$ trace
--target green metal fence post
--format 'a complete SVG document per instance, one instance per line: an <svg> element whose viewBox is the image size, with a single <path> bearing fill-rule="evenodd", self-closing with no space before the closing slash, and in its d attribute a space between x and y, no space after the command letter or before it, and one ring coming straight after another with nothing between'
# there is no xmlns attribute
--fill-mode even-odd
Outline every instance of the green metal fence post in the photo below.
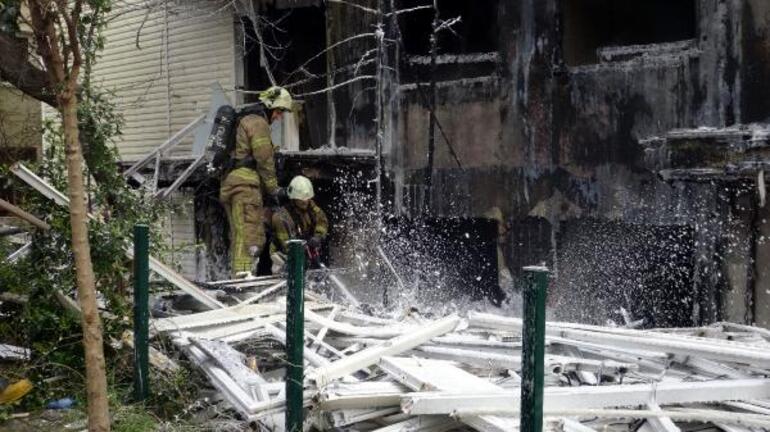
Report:
<svg viewBox="0 0 770 432"><path fill-rule="evenodd" d="M545 324L545 307L549 272L546 267L539 266L523 267L527 282L522 292L523 298L522 366L521 374L522 378L521 389L521 432L541 432L543 425L543 399Z"/></svg>
<svg viewBox="0 0 770 432"><path fill-rule="evenodd" d="M287 263L288 275L287 281L286 330L287 371L286 376L286 431L291 432L303 432L303 393L304 389L303 380L304 318L304 281L305 259L305 241L299 240L290 240L288 244L288 259Z"/></svg>
<svg viewBox="0 0 770 432"><path fill-rule="evenodd" d="M134 348L134 397L136 401L144 401L149 396L149 350L148 337L149 315L149 226L137 223L134 227Z"/></svg>

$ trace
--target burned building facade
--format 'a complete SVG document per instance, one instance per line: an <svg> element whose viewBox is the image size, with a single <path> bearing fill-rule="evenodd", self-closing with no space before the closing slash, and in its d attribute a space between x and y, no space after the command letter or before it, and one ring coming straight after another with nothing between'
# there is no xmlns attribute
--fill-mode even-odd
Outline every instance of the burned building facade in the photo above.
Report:
<svg viewBox="0 0 770 432"><path fill-rule="evenodd" d="M565 319L600 321L617 318L620 307L656 326L701 323L723 319L767 325L768 250L762 150L769 111L764 80L768 75L768 4L760 1L721 1L711 0L624 2L593 0L525 0L479 5L491 9L481 17L452 10L464 22L484 28L482 40L443 41L437 63L435 116L440 128L431 144L429 139L430 77L420 79L423 85L410 82L403 66L425 65L431 61L408 47L400 53L399 95L393 109L395 130L389 159L396 209L406 212L427 208L444 217L467 216L482 217L489 207L500 207L511 227L506 255L510 268L545 261L554 269L553 302ZM461 31L446 39L474 37Z"/></svg>
<svg viewBox="0 0 770 432"><path fill-rule="evenodd" d="M670 150L656 139L678 130L710 128L713 136L726 129L746 125L764 122L769 113L762 83L767 74L767 6L762 2L741 1L623 2L578 0L502 2L498 5L500 76L487 82L438 88L443 108L436 111L459 132L449 133L462 168L437 143L433 204L435 211L458 214L494 205L502 207L512 222L510 258L512 269L543 258L556 270L555 295L567 305L565 317L580 319L584 313L594 317L622 306L639 311L669 302L649 303L649 297L674 300L672 321L706 322L721 319L764 322L766 315L765 218L756 187L758 170L737 177L728 175L726 166L688 166L692 175L664 178L660 172L677 169ZM424 139L415 138L408 121L420 103L403 100L404 163L396 162L406 180L426 167ZM696 138L689 145L706 149L715 142ZM712 168L718 175L698 177L698 168ZM724 157L719 163L726 164L735 158Z"/></svg>
<svg viewBox="0 0 770 432"><path fill-rule="evenodd" d="M767 76L767 8L762 2L701 0L626 2L596 0L498 1L436 1L438 14L430 2L392 2L381 5L390 18L380 21L385 43L381 125L386 209L409 218L482 218L498 207L509 225L504 256L510 269L545 261L555 270L553 302L566 319L601 321L618 318L621 307L651 325L676 325L721 319L765 322L764 221L756 180L762 168L746 169L738 176L729 173L735 145L714 142L714 136L755 136L769 113L762 79ZM378 98L366 80L335 92L335 105L352 114L333 122L339 130L333 133L338 145L376 150L378 124L370 121ZM348 41L378 24L369 12L329 4L327 12L328 45L350 43L335 65L359 64L361 71L372 71L366 55L378 46L370 40ZM722 146L721 159L699 157L712 146ZM342 72L336 82L356 79L356 73Z"/></svg>
<svg viewBox="0 0 770 432"><path fill-rule="evenodd" d="M414 220L483 219L502 212L502 256L515 275L522 266L545 262L554 272L551 301L563 319L590 321L645 319L648 326L702 323L724 319L770 325L770 225L765 205L763 157L770 104L764 80L770 74L770 6L761 0L697 0L621 2L609 0L425 1L390 0L322 3L314 0L234 1L240 8L224 8L216 2L169 2L164 9L126 13L126 25L109 34L102 76L111 80L110 59L122 59L129 46L144 44L148 64L161 59L160 72L150 91L132 88L127 94L156 95L166 102L146 105L167 108L167 120L158 119L158 137L169 136L203 111L210 92L201 82L218 80L236 103L244 103L273 82L286 85L301 99L295 147L281 149L284 180L301 171L319 184L319 199L335 203L335 179L347 176L371 200L378 196L386 215ZM212 243L224 234L204 229L217 198L200 187L201 175L193 179L195 226L195 240L209 245L209 255L222 254ZM141 155L150 129L145 125L133 129L131 115L121 155ZM118 60L120 77L135 65ZM136 124L150 113L136 111ZM155 49L153 35L164 35ZM213 47L194 43L204 37Z"/></svg>

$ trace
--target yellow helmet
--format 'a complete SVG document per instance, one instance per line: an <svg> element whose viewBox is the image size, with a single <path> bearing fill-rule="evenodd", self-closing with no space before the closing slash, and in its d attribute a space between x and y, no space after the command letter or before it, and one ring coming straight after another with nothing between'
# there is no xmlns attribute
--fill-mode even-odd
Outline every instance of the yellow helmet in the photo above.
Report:
<svg viewBox="0 0 770 432"><path fill-rule="evenodd" d="M290 183L287 189L287 194L290 199L303 200L308 200L314 198L314 192L312 184L310 180L306 177L300 175L293 178Z"/></svg>
<svg viewBox="0 0 770 432"><path fill-rule="evenodd" d="M291 95L285 88L274 86L266 90L262 91L259 95L259 99L267 109L276 109L288 111L292 111L293 100Z"/></svg>

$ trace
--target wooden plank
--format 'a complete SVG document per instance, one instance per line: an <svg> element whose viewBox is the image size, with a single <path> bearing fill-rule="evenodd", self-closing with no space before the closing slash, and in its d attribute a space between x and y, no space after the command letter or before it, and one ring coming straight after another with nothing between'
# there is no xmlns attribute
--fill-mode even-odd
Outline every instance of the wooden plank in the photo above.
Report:
<svg viewBox="0 0 770 432"><path fill-rule="evenodd" d="M210 309L224 308L226 306L217 300L154 257L150 256L150 266L151 270L190 295ZM11 171L18 177L32 187L45 196L63 207L69 207L69 198L34 173L21 163L16 163L11 167ZM127 245L125 251L127 258L133 258L133 246ZM94 219L94 215L88 214L89 219Z"/></svg>
<svg viewBox="0 0 770 432"><path fill-rule="evenodd" d="M250 320L256 317L266 316L284 313L285 309L276 304L264 305L256 304L258 305L241 305L193 314L167 318L156 319L151 321L151 328L159 332L180 330L217 325L227 324Z"/></svg>
<svg viewBox="0 0 770 432"><path fill-rule="evenodd" d="M458 422L444 416L419 416L380 428L374 430L371 432L443 432L455 429L459 426Z"/></svg>

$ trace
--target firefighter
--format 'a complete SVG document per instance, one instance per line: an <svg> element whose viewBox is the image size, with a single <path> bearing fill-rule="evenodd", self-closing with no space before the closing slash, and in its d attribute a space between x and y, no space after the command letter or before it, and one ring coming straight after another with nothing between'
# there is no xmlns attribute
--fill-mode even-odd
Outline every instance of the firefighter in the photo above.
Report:
<svg viewBox="0 0 770 432"><path fill-rule="evenodd" d="M274 274L283 271L286 259L288 241L294 239L301 239L306 241L306 250L311 266L318 266L322 245L328 233L328 220L324 211L313 201L314 193L313 186L310 180L303 176L295 176L287 188L289 203L273 213L272 224L273 240L271 246L271 259L273 263L272 269Z"/></svg>
<svg viewBox="0 0 770 432"><path fill-rule="evenodd" d="M223 179L220 189L220 200L226 211L230 229L232 272L235 278L249 272L255 273L257 261L266 241L263 210L263 193L271 197L276 202L285 202L286 191L278 185L274 160L274 149L271 139L270 124L281 119L284 112L291 111L293 101L288 91L280 87L272 87L260 93L259 98L261 105L257 109L241 118L237 125L234 148L231 155L232 167Z"/></svg>

